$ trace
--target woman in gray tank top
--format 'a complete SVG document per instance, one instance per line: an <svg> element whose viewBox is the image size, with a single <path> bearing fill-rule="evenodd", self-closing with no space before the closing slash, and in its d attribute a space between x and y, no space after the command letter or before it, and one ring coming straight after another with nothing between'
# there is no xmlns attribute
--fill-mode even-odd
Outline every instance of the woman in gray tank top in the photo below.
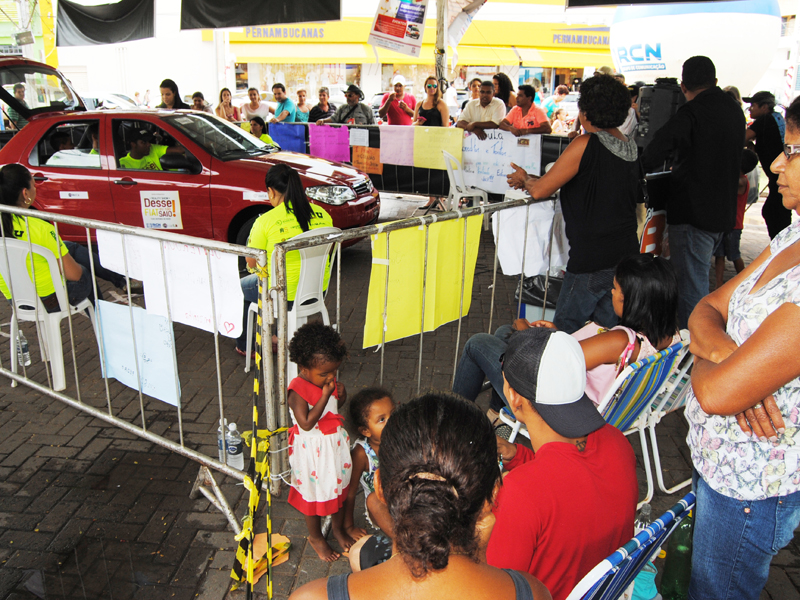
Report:
<svg viewBox="0 0 800 600"><path fill-rule="evenodd" d="M436 599L546 600L552 597L543 585L528 573L497 569L485 563L485 550L494 522L492 502L501 480L498 466L496 439L490 423L477 406L449 393L437 392L424 395L398 407L382 432L380 469L375 475L376 494L387 506L394 521L393 556L386 562L360 572L314 581L302 587L291 596L291 600L374 600L400 598L411 600Z"/></svg>

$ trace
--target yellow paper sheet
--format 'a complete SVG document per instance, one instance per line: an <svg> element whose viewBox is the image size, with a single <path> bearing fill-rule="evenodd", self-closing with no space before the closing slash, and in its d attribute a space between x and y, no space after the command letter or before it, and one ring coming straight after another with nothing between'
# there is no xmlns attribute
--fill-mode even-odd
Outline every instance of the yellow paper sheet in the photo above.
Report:
<svg viewBox="0 0 800 600"><path fill-rule="evenodd" d="M406 229L372 236L373 258L364 331L364 349L381 344L384 321L383 317L387 267L387 234L389 241L388 268L389 280L386 310L386 342L420 334L422 322L422 298L425 246L425 232L423 228L414 227ZM463 315L467 315L470 309L475 266L478 250L482 218L480 214L466 219L466 264L462 262L465 230L464 219L435 223L429 226L424 331L431 331L448 322L458 319L461 299L462 266L464 270Z"/></svg>
<svg viewBox="0 0 800 600"><path fill-rule="evenodd" d="M460 161L462 157L463 130L459 128L433 127L416 127L414 136L413 161L415 167L445 170L446 167L442 153L443 149Z"/></svg>

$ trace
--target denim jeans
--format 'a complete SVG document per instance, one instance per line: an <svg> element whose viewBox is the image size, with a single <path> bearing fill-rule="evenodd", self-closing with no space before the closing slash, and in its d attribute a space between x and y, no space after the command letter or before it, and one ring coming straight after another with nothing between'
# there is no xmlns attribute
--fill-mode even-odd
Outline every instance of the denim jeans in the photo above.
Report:
<svg viewBox="0 0 800 600"><path fill-rule="evenodd" d="M614 311L611 294L615 269L606 269L597 272L582 274L574 274L566 271L561 291L558 298L554 318L554 323L559 330L571 334L583 327L589 320L607 328L615 327L620 321Z"/></svg>
<svg viewBox="0 0 800 600"><path fill-rule="evenodd" d="M682 329L687 327L689 317L700 300L709 293L709 275L711 260L714 250L722 238L724 233L715 233L702 230L687 224L674 225L669 224L669 236L670 258L676 272L679 293L678 304L678 315L679 327Z"/></svg>
<svg viewBox="0 0 800 600"><path fill-rule="evenodd" d="M93 252L94 272L96 277L110 282L116 287L120 289L126 289L126 278L122 275L101 266L99 256ZM73 242L66 241L64 243L73 259L91 273L90 253L86 246Z"/></svg>
<svg viewBox="0 0 800 600"><path fill-rule="evenodd" d="M236 347L242 351L246 351L247 333L247 320L249 307L250 303L258 302L258 278L257 274L251 274L241 278L240 283L244 297L243 318L243 330L241 335L237 340ZM291 310L294 302L288 301L287 306L287 310ZM265 281L264 285L267 285Z"/></svg>
<svg viewBox="0 0 800 600"><path fill-rule="evenodd" d="M689 593L690 600L758 600L768 578L771 559L793 539L795 529L800 522L800 492L756 501L740 501L716 492L700 477L695 475L695 488L697 499L693 537L692 572Z"/></svg>
<svg viewBox="0 0 800 600"><path fill-rule="evenodd" d="M502 325L493 335L480 333L470 337L465 345L462 355L456 370L453 387L453 392L469 400L474 402L480 392L484 379L488 379L499 396L506 402L503 392L503 377L501 365L499 359L505 353L508 338L513 332L511 325Z"/></svg>
<svg viewBox="0 0 800 600"><path fill-rule="evenodd" d="M95 304L91 275L87 268L81 265L82 275L78 281L66 281L66 289L68 301L73 306L88 298L94 306ZM48 313L58 312L60 309L57 298L55 293L41 298L42 303ZM98 288L98 296L101 292Z"/></svg>

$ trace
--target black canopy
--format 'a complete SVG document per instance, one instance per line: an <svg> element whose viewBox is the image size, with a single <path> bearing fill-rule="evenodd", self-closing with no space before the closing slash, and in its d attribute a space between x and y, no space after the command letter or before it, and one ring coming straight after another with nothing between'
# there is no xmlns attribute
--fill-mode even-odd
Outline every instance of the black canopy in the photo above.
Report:
<svg viewBox="0 0 800 600"><path fill-rule="evenodd" d="M258 1L248 0L183 0L181 11L181 29L221 28L284 23L293 23L341 20L341 9L340 0L262 0Z"/></svg>
<svg viewBox="0 0 800 600"><path fill-rule="evenodd" d="M85 6L69 0L58 0L56 46L79 46L114 43L154 37L154 0L121 0L117 3L92 6Z"/></svg>

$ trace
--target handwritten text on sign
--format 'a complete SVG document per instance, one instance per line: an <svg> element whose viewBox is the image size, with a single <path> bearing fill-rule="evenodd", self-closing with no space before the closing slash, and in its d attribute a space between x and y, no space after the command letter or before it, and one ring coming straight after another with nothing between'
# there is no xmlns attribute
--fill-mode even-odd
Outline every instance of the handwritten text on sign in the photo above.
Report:
<svg viewBox="0 0 800 600"><path fill-rule="evenodd" d="M539 175L541 158L541 135L533 135L518 137L509 132L496 129L486 130L487 140L480 140L474 135L469 135L464 138L462 149L462 161L465 183L489 192L503 194L508 190L506 176L513 172L511 165L512 162L526 170L530 174Z"/></svg>

